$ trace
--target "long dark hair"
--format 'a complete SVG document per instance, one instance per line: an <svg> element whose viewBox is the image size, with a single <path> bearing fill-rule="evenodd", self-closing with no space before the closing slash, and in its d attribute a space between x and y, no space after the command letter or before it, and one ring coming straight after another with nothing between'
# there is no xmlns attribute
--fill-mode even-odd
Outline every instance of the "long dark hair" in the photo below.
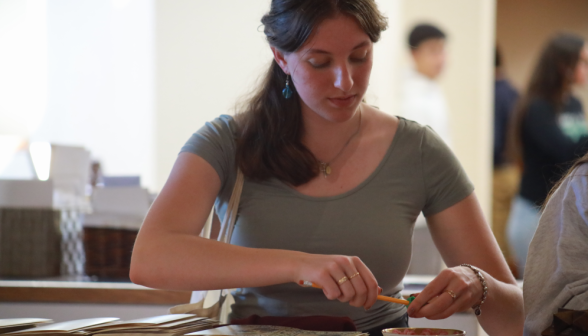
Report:
<svg viewBox="0 0 588 336"><path fill-rule="evenodd" d="M236 118L239 129L236 158L239 167L245 176L253 180L261 181L274 177L287 183L296 186L306 183L319 174L318 161L310 151L301 141L304 130L300 102L294 85L291 80L289 86L295 91L290 99L285 99L281 92L285 85L286 75L274 60L265 76L260 87L237 114ZM387 20L379 11L374 0L273 0L269 13L265 14L261 21L264 26L264 32L270 45L285 53L295 52L306 42L315 27L323 21L340 13L354 17L372 41L377 43L381 32L387 28Z"/></svg>
<svg viewBox="0 0 588 336"><path fill-rule="evenodd" d="M545 45L532 75L527 89L519 103L515 109L510 135L510 150L511 156L514 162L522 166L522 156L523 148L522 139L523 125L526 114L532 101L536 99L541 99L546 101L551 104L554 108L555 113L560 113L566 98L570 93L574 78L575 72L585 40L574 34L566 33L562 33L549 40Z"/></svg>

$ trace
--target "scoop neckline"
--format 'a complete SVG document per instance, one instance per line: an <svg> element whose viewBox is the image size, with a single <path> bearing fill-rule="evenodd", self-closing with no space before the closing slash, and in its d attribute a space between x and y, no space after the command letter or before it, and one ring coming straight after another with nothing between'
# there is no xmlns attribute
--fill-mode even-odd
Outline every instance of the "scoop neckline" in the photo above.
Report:
<svg viewBox="0 0 588 336"><path fill-rule="evenodd" d="M300 198L312 201L330 201L345 198L354 194L362 189L376 177L383 168L383 167L388 160L396 145L399 132L402 132L406 124L406 120L400 116L396 116L399 120L398 127L386 152L386 153L374 171L365 179L355 187L341 194L330 196L318 196L320 197L306 195L294 189L290 186L277 178L274 178L280 186L286 189L292 194Z"/></svg>

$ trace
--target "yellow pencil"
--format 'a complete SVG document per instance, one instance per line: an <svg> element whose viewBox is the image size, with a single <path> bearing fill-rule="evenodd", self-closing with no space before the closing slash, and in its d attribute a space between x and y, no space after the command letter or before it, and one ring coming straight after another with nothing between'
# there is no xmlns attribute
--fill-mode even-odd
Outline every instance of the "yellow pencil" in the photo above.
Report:
<svg viewBox="0 0 588 336"><path fill-rule="evenodd" d="M381 295L377 295L377 300L391 302L406 305L408 306L410 303L409 301L401 299L398 299ZM320 286L313 283L309 281L299 280L298 284L304 287L310 287L322 289Z"/></svg>

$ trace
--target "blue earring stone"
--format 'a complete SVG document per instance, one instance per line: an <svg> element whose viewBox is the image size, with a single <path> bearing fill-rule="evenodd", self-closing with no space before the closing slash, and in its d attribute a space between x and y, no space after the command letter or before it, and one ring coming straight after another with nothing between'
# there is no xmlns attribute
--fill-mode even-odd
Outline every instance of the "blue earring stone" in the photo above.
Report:
<svg viewBox="0 0 588 336"><path fill-rule="evenodd" d="M285 99L287 99L291 98L293 92L292 91L288 85L282 90L282 95L283 95Z"/></svg>

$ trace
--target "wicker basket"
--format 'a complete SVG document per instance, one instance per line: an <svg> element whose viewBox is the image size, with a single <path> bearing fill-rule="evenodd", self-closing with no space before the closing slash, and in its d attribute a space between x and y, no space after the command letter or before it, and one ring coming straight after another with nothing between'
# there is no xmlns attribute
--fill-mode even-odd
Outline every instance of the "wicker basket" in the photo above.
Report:
<svg viewBox="0 0 588 336"><path fill-rule="evenodd" d="M84 246L86 258L85 271L86 275L93 276L103 279L109 279L125 281L129 280L130 263L133 247L138 231L125 229L111 228L106 228L84 227Z"/></svg>

